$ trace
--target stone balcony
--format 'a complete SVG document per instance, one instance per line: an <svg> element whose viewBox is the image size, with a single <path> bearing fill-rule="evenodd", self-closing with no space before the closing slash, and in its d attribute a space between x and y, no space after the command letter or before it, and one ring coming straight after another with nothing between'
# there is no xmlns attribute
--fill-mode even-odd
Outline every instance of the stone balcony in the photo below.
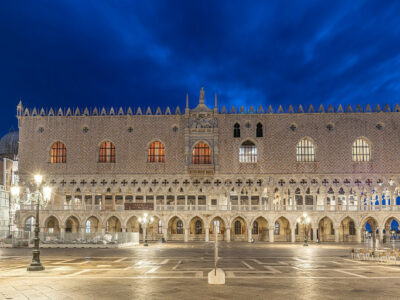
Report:
<svg viewBox="0 0 400 300"><path fill-rule="evenodd" d="M285 205L242 205L164 205L158 204L153 206L152 210L157 211L171 212L178 211L195 211L202 212L206 211L210 212L227 211L236 211L240 212L261 211L277 212L292 211L306 211L310 212L314 211L319 212L365 212L372 211L376 212L381 211L400 211L400 205ZM43 211L52 211L56 212L63 211L122 211L130 212L144 210L149 211L149 208L140 208L140 207L128 209L126 205L118 204L113 206L89 205L50 205L40 209ZM24 205L20 207L20 211L33 211L35 208L31 205Z"/></svg>

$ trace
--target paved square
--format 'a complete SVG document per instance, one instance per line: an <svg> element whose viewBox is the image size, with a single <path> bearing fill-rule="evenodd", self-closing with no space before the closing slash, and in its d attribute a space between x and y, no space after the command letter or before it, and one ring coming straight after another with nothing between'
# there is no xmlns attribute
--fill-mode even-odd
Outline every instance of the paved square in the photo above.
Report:
<svg viewBox="0 0 400 300"><path fill-rule="evenodd" d="M400 265L372 262L357 261L350 259L348 246L326 245L312 245L305 247L298 244L292 245L246 244L221 244L219 265L226 273L226 286L211 286L207 284L207 274L213 267L213 245L204 243L187 244L152 244L147 248L141 246L129 249L42 249L42 262L46 269L42 272L27 272L26 268L31 258L29 249L0 249L0 299L109 299L118 297L120 299L189 299L220 298L241 299L250 297L255 298L292 298L305 299L320 297L336 299L341 298L389 298L400 297Z"/></svg>

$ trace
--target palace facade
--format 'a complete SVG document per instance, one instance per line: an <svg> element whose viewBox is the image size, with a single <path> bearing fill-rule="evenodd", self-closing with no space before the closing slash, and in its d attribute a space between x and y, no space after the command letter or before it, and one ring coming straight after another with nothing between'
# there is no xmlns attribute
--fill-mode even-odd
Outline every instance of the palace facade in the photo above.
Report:
<svg viewBox="0 0 400 300"><path fill-rule="evenodd" d="M372 228L372 235L382 240L388 235L392 220L399 220L400 212L397 201L400 176L400 108L374 108L321 106L316 110L311 106L307 109L289 107L286 111L280 106L277 110L260 108L218 109L216 95L214 108L206 107L203 88L197 106L191 110L187 96L185 110L137 109L78 109L40 110L24 108L21 102L17 109L19 128L19 176L21 185L29 186L35 173L41 173L53 190L52 200L42 208L40 226L43 233L72 234L80 235L113 232L142 232L138 219L145 213L155 218L149 226L149 239L160 239L190 241L195 240L210 241L216 229L224 241L266 241L293 242L302 240L305 232L313 241L360 242L365 238L365 228ZM35 214L31 205L23 205L17 213L16 222L20 229L28 229ZM309 224L302 226L297 220L306 212Z"/></svg>

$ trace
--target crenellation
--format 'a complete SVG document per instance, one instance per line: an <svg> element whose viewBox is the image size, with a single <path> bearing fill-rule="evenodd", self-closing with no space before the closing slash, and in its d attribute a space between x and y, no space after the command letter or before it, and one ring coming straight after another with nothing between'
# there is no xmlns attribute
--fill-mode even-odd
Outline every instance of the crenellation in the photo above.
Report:
<svg viewBox="0 0 400 300"><path fill-rule="evenodd" d="M399 192L400 160L394 158L399 156L400 142L398 131L400 127L400 115L385 108L384 114L378 105L374 114L368 104L363 111L358 104L354 113L350 104L344 113L342 105L319 106L317 114L311 104L306 112L301 104L295 112L291 104L285 111L280 104L275 113L270 104L266 112L261 105L256 112L253 106L236 109L233 105L229 114L224 105L220 111L205 106L203 89L197 107L191 110L187 105L182 115L178 106L173 114L168 106L163 115L160 106L153 110L147 107L145 115L139 106L134 115L130 107L125 111L120 107L116 116L114 109L94 108L91 113L86 107L81 118L79 108L63 110L59 109L56 117L50 108L47 118L19 104L17 111L20 132L19 169L21 180L28 181L31 175L38 171L42 172L55 191L51 204L42 211L45 220L54 216L61 222L60 227L66 229L67 220L73 216L77 218L80 227L84 227L89 217L95 216L105 231L110 217L117 216L125 230L136 230L130 221L145 211L157 217L168 232L165 237L169 239L184 239L183 235L172 234L170 230L176 230L176 225L170 225L170 219L179 218L189 230L187 241L202 238L193 232L195 220L203 220L203 228L211 228L213 218L227 221L226 228L232 231L232 240L247 240L251 230L243 234L234 235L234 223L239 217L245 229L251 227L255 219L263 218L267 228L274 228L277 221L289 234L272 234L272 241L294 241L300 237L292 231L298 216L305 212L309 214L314 229L331 224L335 229L349 226L349 219L354 221L354 234L340 233L338 237L353 242L361 238L361 228L369 217L374 217L382 228L392 216L398 216L397 196ZM66 155L57 162L51 156L53 146L57 141L65 146ZM32 208L20 209L18 221L21 228L32 214ZM353 153L355 145L366 152L359 156ZM338 235L328 235L326 242L336 240ZM100 153L109 153L106 159ZM379 205L375 205L377 196L380 201ZM269 240L269 235L264 235L265 241Z"/></svg>

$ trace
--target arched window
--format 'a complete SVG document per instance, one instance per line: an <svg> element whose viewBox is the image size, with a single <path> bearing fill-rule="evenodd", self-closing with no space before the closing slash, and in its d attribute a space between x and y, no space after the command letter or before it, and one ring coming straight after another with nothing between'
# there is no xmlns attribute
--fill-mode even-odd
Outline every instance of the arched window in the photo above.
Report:
<svg viewBox="0 0 400 300"><path fill-rule="evenodd" d="M371 151L369 143L363 138L359 138L354 141L352 148L352 160L355 162L363 162L370 161L370 159Z"/></svg>
<svg viewBox="0 0 400 300"><path fill-rule="evenodd" d="M165 161L165 149L164 145L160 142L159 141L155 141L151 143L148 149L148 160L146 160L150 163L164 163Z"/></svg>
<svg viewBox="0 0 400 300"><path fill-rule="evenodd" d="M356 231L355 230L355 225L354 221L350 221L349 224L349 235L355 235Z"/></svg>
<svg viewBox="0 0 400 300"><path fill-rule="evenodd" d="M234 225L235 234L238 235L242 234L242 229L241 222L238 220L237 220Z"/></svg>
<svg viewBox="0 0 400 300"><path fill-rule="evenodd" d="M178 220L176 224L176 230L177 234L183 234L183 222L180 220Z"/></svg>
<svg viewBox="0 0 400 300"><path fill-rule="evenodd" d="M56 142L52 145L50 153L50 161L52 164L55 163L66 163L66 147L64 143L57 141L59 142Z"/></svg>
<svg viewBox="0 0 400 300"><path fill-rule="evenodd" d="M256 221L254 221L252 230L252 234L257 235L258 235L259 228L258 226L258 222Z"/></svg>
<svg viewBox="0 0 400 300"><path fill-rule="evenodd" d="M163 233L162 222L163 221L159 220L158 225L158 234L162 234Z"/></svg>
<svg viewBox="0 0 400 300"><path fill-rule="evenodd" d="M257 156L258 158L257 152L257 148L253 142L249 141L244 141L246 142L243 142L239 149L239 162L244 163L257 163Z"/></svg>
<svg viewBox="0 0 400 300"><path fill-rule="evenodd" d="M199 220L197 220L195 224L195 234L202 234L202 222Z"/></svg>
<svg viewBox="0 0 400 300"><path fill-rule="evenodd" d="M263 137L263 125L260 123L258 123L256 129L256 137Z"/></svg>
<svg viewBox="0 0 400 300"><path fill-rule="evenodd" d="M206 143L202 142L198 142L200 143L197 143L193 150L192 161L193 164L211 164L211 151L209 147Z"/></svg>
<svg viewBox="0 0 400 300"><path fill-rule="evenodd" d="M335 234L335 230L332 221L330 224L330 234L333 235Z"/></svg>
<svg viewBox="0 0 400 300"><path fill-rule="evenodd" d="M315 161L315 147L312 141L311 140L307 138L303 138L297 145L296 150L296 160L299 162L311 162Z"/></svg>
<svg viewBox="0 0 400 300"><path fill-rule="evenodd" d="M86 221L85 230L86 233L91 233L91 222L92 221L88 220Z"/></svg>
<svg viewBox="0 0 400 300"><path fill-rule="evenodd" d="M275 235L279 235L280 233L280 224L277 220L275 223L275 228L274 233Z"/></svg>
<svg viewBox="0 0 400 300"><path fill-rule="evenodd" d="M101 144L99 152L99 162L106 163L115 163L115 147L113 143L108 141L106 141Z"/></svg>
<svg viewBox="0 0 400 300"><path fill-rule="evenodd" d="M236 138L240 138L240 124L236 123L234 124L234 128L233 137Z"/></svg>

